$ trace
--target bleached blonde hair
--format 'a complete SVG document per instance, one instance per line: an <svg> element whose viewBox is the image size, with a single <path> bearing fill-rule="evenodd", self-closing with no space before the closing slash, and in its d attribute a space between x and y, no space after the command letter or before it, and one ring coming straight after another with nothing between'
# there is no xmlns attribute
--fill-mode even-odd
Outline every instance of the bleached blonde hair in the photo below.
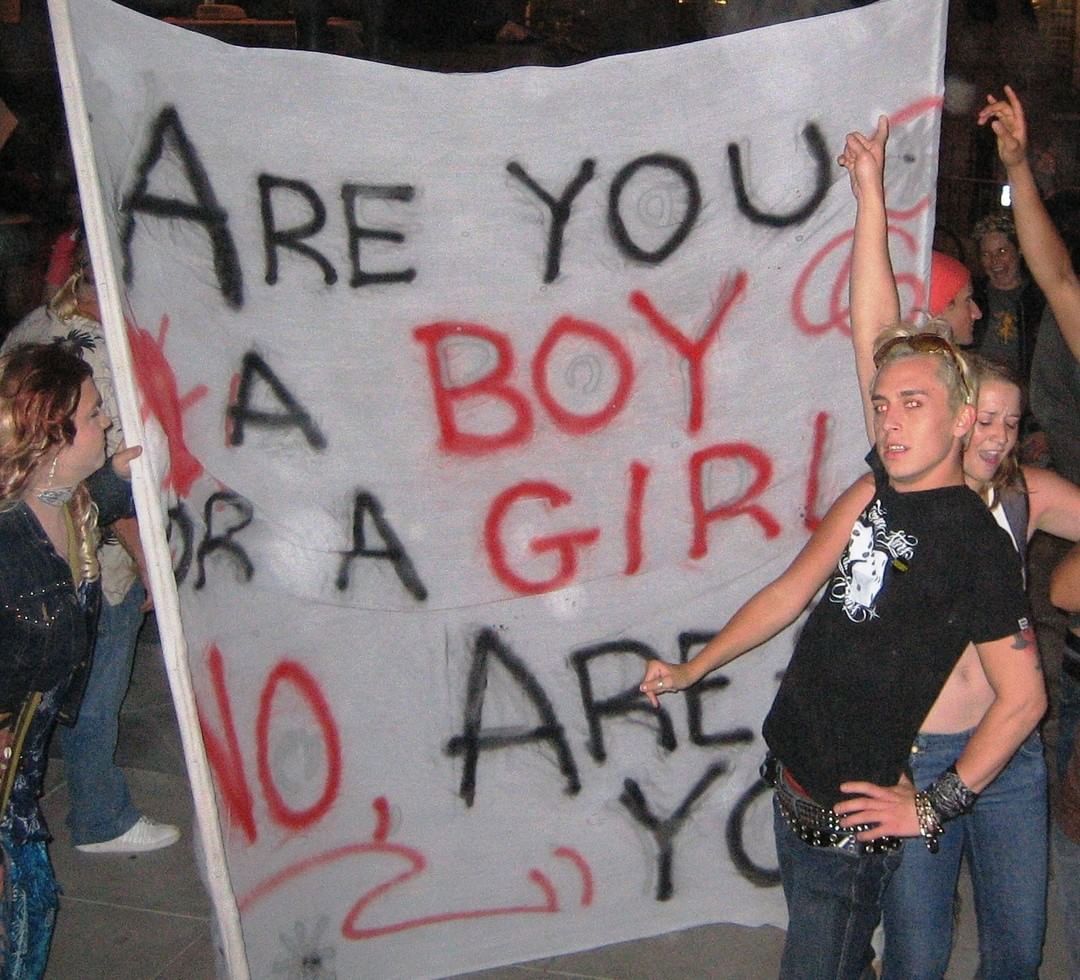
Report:
<svg viewBox="0 0 1080 980"><path fill-rule="evenodd" d="M875 339L874 352L875 373L871 386L871 392L882 369L888 364L907 357L929 354L942 354L936 359L938 376L946 388L951 409L957 411L966 404L976 405L978 391L978 378L965 356L951 341L947 336L933 329L918 329L905 322L900 322L882 331Z"/></svg>

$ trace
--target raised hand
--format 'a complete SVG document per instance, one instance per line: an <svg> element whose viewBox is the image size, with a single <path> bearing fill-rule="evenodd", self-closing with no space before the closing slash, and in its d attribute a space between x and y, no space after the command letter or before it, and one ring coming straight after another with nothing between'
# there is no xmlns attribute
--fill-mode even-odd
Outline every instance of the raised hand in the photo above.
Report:
<svg viewBox="0 0 1080 980"><path fill-rule="evenodd" d="M883 186L885 149L889 133L889 124L886 115L880 115L875 133L869 136L856 132L851 132L846 136L844 149L838 158L838 163L848 170L853 192L858 199L862 189Z"/></svg>
<svg viewBox="0 0 1080 980"><path fill-rule="evenodd" d="M989 123L996 137L998 154L1003 164L1008 168L1024 162L1027 156L1028 142L1027 126L1022 104L1012 88L1006 84L1004 88L1004 98L997 98L991 94L987 94L987 105L980 111L977 121L980 126Z"/></svg>

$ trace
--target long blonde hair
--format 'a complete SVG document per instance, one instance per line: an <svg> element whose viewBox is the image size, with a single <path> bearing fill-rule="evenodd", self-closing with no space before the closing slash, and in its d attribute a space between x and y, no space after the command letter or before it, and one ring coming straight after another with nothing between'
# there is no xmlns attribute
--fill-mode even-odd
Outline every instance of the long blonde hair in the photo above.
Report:
<svg viewBox="0 0 1080 980"><path fill-rule="evenodd" d="M74 440L76 432L74 417L79 401L83 382L92 377L91 367L63 343L21 345L0 358L0 509L10 509L20 501L33 475L45 461ZM84 483L80 483L75 489L69 508L75 533L79 570L83 579L92 581L99 577L98 555L97 510Z"/></svg>

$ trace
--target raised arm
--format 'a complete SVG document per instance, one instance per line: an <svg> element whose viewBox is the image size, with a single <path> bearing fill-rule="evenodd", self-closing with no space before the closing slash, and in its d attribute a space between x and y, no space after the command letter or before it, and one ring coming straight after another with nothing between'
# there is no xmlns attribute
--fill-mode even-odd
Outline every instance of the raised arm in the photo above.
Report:
<svg viewBox="0 0 1080 980"><path fill-rule="evenodd" d="M978 116L980 126L989 123L996 136L998 154L1006 170L1011 189L1013 214L1022 253L1034 279L1046 296L1062 333L1074 356L1080 359L1080 281L1073 269L1068 250L1045 208L1028 160L1028 132L1022 104L1011 87L1005 86L1003 100L987 95L987 103Z"/></svg>
<svg viewBox="0 0 1080 980"><path fill-rule="evenodd" d="M874 373L873 354L874 341L879 332L899 320L899 301L888 246L888 234L884 182L884 161L889 129L887 117L882 114L872 137L853 132L846 137L844 150L837 161L848 170L857 206L849 284L849 299L852 334L858 380L868 438L873 443L873 413L869 398L869 387Z"/></svg>
<svg viewBox="0 0 1080 980"><path fill-rule="evenodd" d="M654 706L658 706L658 695L672 693L690 687L711 671L770 639L796 619L832 573L848 542L854 522L873 496L874 484L870 476L864 476L845 491L832 505L818 528L791 564L780 576L749 599L717 634L687 664L672 664L657 660L649 661L640 688Z"/></svg>

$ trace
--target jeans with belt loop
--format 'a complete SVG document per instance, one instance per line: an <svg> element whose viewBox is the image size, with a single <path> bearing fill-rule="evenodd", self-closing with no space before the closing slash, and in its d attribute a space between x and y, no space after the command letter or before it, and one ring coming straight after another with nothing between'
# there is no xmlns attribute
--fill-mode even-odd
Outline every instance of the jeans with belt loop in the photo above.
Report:
<svg viewBox="0 0 1080 980"><path fill-rule="evenodd" d="M774 797L774 828L777 852L789 919L780 972L780 980L859 980L873 977L871 940L881 913L881 896L890 876L900 861L902 850L868 854L841 847L816 847L801 840L787 824Z"/></svg>
<svg viewBox="0 0 1080 980"><path fill-rule="evenodd" d="M954 898L962 856L966 856L973 884L979 939L981 980L1020 980L1037 977L1045 929L1048 849L1048 819L1046 769L1041 738L1034 732L1019 748L1007 766L980 795L971 813L947 821L938 854L931 854L919 839L905 843L903 858L886 891L884 901L885 942L883 980L940 979L944 974L952 951ZM910 759L916 788L924 789L960 755L973 732L917 735Z"/></svg>

